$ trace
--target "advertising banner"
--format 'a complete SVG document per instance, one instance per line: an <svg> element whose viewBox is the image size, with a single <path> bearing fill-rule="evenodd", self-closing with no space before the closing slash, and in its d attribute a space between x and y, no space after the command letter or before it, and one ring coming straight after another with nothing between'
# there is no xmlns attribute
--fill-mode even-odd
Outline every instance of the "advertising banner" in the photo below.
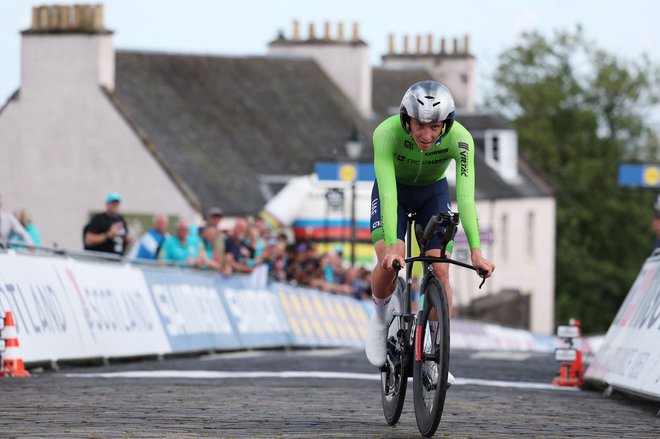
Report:
<svg viewBox="0 0 660 439"><path fill-rule="evenodd" d="M590 365L585 375L585 379L608 384L617 389L631 392L660 400L660 255L648 259L635 281L609 329L596 356Z"/></svg>
<svg viewBox="0 0 660 439"><path fill-rule="evenodd" d="M237 336L235 327L228 313L217 285L219 276L174 269L142 269L161 323L173 352L182 352L212 349L230 349L240 347L241 343Z"/></svg>
<svg viewBox="0 0 660 439"><path fill-rule="evenodd" d="M368 317L361 301L346 297L332 295L313 290L297 288L282 284L274 284L272 287L277 294L281 302L292 332L293 344L300 346L350 346L363 347L368 325Z"/></svg>
<svg viewBox="0 0 660 439"><path fill-rule="evenodd" d="M270 290L245 287L236 282L232 284L224 283L220 286L222 297L232 318L235 323L237 334L243 346L252 348L256 347L283 346L291 344L290 327L279 300L275 293Z"/></svg>
<svg viewBox="0 0 660 439"><path fill-rule="evenodd" d="M100 357L100 352L93 342L86 329L79 326L84 320L81 308L74 303L60 276L66 266L66 261L62 259L44 258L9 253L0 255L0 312L3 316L6 311L11 311L15 322L19 340L21 356L25 362L42 362L92 357Z"/></svg>
<svg viewBox="0 0 660 439"><path fill-rule="evenodd" d="M77 319L82 334L90 338L93 345L106 357L113 357L164 354L171 352L170 347L143 275L142 271L127 264L86 262L69 259L65 264L56 264L59 276L66 290L70 292L69 296L73 307L81 310L82 318Z"/></svg>

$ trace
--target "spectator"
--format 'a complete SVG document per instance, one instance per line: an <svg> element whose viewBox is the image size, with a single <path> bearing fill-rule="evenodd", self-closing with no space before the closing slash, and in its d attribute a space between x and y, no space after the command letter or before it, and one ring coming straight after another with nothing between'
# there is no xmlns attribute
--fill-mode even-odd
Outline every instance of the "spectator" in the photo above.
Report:
<svg viewBox="0 0 660 439"><path fill-rule="evenodd" d="M31 215L24 209L20 209L14 213L14 214L21 224L26 230L30 236L34 245L41 246L42 242L41 240L39 231L36 225L33 225ZM18 234L14 233L12 240L23 240Z"/></svg>
<svg viewBox="0 0 660 439"><path fill-rule="evenodd" d="M199 228L200 241L197 256L195 259L195 265L200 268L221 271L223 267L221 260L215 248L217 235L219 232L217 225L213 225L208 222ZM232 273L224 273L228 275Z"/></svg>
<svg viewBox="0 0 660 439"><path fill-rule="evenodd" d="M238 218L230 234L226 237L225 244L225 250L227 257L227 263L230 265L233 272L245 273L249 273L253 271L253 266L250 266L248 262L251 257L250 249L245 245L245 241L248 237L249 228L247 220L244 218Z"/></svg>
<svg viewBox="0 0 660 439"><path fill-rule="evenodd" d="M120 193L112 192L106 197L106 211L102 213L96 214L84 228L83 233L84 249L94 251L110 253L118 255L123 255L128 245L132 242L132 238L128 233L128 229L125 219L119 213L121 198Z"/></svg>
<svg viewBox="0 0 660 439"><path fill-rule="evenodd" d="M34 244L34 243L30 235L20 222L12 213L3 211L2 208L2 200L0 195L0 245L6 246L7 241L15 234L24 242L30 244Z"/></svg>
<svg viewBox="0 0 660 439"><path fill-rule="evenodd" d="M214 246L215 251L220 259L224 258L225 248L225 234L220 228L220 223L224 215L223 210L218 207L212 207L207 211L206 218L206 223L216 228L217 230Z"/></svg>
<svg viewBox="0 0 660 439"><path fill-rule="evenodd" d="M141 259L154 260L158 258L159 251L166 238L170 236L167 232L168 222L167 215L160 213L153 216L153 227L143 235L136 243L131 250L129 254L129 259Z"/></svg>
<svg viewBox="0 0 660 439"><path fill-rule="evenodd" d="M163 243L158 258L164 262L171 263L175 263L193 265L198 252L196 248L189 244L187 239L189 228L187 221L183 220L179 220L176 225L175 230L175 235L167 238Z"/></svg>

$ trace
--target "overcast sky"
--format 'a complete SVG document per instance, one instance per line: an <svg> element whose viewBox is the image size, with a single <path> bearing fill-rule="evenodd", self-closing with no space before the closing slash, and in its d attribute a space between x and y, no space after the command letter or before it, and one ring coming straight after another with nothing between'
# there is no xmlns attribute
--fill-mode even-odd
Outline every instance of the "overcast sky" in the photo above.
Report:
<svg viewBox="0 0 660 439"><path fill-rule="evenodd" d="M248 0L231 1L219 0L105 0L105 26L114 31L115 48L225 55L264 55L268 43L275 38L280 30L290 38L294 19L300 20L303 37L307 35L308 23L314 22L319 36L324 21L330 21L334 33L339 21L344 22L347 35L355 21L359 22L362 39L368 43L373 64L378 66L381 55L387 51L389 34L394 34L399 48L404 34L413 35L432 33L437 39L470 36L471 50L477 59L478 77L478 102L482 99L499 54L516 43L521 32L527 30L538 30L548 37L557 29L572 29L578 24L582 25L586 35L600 46L620 56L631 59L646 52L655 64L660 65L660 2L652 0L505 0L402 1L386 0ZM20 85L20 31L30 27L31 7L46 4L68 4L61 0L51 3L28 0L0 0L0 107Z"/></svg>

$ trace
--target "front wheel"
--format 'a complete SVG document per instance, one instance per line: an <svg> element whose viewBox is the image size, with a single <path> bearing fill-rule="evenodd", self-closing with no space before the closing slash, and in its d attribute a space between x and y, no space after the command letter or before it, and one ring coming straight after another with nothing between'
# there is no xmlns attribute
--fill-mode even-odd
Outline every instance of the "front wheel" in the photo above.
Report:
<svg viewBox="0 0 660 439"><path fill-rule="evenodd" d="M442 416L447 388L447 380L449 364L449 319L447 301L444 289L440 281L434 276L429 276L423 286L424 304L423 309L419 311L415 332L413 374L413 383L414 403L416 419L419 431L425 437L431 437L435 432Z"/></svg>
<svg viewBox="0 0 660 439"><path fill-rule="evenodd" d="M386 364L381 370L381 391L383 411L386 421L389 425L395 425L400 417L405 399L408 377L407 364L410 360L410 347L405 336L405 325L402 318L395 316L391 322L388 331ZM402 295L405 290L405 283L402 278L397 278L399 284L392 297L389 307L392 313L401 314Z"/></svg>

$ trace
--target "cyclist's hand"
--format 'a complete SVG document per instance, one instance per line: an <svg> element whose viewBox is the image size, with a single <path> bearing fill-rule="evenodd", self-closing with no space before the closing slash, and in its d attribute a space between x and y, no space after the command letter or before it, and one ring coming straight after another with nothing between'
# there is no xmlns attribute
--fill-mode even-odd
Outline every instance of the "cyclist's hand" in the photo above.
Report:
<svg viewBox="0 0 660 439"><path fill-rule="evenodd" d="M405 266L405 262L404 258L400 255L394 252L386 251L381 264L382 268L389 272L394 272L393 264L396 259L402 268Z"/></svg>
<svg viewBox="0 0 660 439"><path fill-rule="evenodd" d="M488 260L483 257L479 248L472 250L471 255L472 263L475 268L477 268L479 276L485 279L486 278L491 277L495 269L495 264Z"/></svg>

